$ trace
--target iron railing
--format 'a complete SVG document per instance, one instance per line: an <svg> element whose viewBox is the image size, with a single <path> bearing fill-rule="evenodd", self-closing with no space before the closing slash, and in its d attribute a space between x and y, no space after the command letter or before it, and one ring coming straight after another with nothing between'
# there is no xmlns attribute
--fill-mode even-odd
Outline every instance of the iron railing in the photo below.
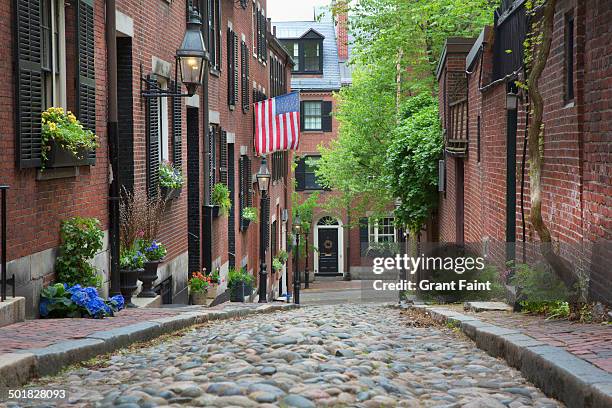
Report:
<svg viewBox="0 0 612 408"><path fill-rule="evenodd" d="M502 3L495 13L495 36L493 66L493 80L499 79L518 71L523 65L524 42L526 38L528 24L526 11L524 5L525 0L503 0Z"/></svg>
<svg viewBox="0 0 612 408"><path fill-rule="evenodd" d="M6 185L0 185L1 197L1 211L0 218L1 226L0 230L1 234L1 253L0 255L2 259L1 265L0 288L0 301L5 301L7 297L7 287L10 283L12 287L12 296L15 297L15 277L8 279L7 276L7 192L10 186Z"/></svg>

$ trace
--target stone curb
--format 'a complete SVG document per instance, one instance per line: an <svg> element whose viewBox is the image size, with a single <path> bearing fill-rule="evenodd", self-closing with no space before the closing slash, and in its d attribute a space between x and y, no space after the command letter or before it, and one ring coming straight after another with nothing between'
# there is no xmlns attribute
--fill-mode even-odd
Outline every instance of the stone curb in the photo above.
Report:
<svg viewBox="0 0 612 408"><path fill-rule="evenodd" d="M301 306L293 304L264 305L254 308L239 308L224 310L213 310L209 311L196 309L173 316L154 319L106 331L101 331L93 333L84 338L60 342L44 348L21 350L14 353L0 354L0 387L15 387L27 383L30 379L43 376L56 374L69 365L124 348L135 343L148 341L165 334L175 332L194 325L216 320L225 320L237 317L295 309Z"/></svg>
<svg viewBox="0 0 612 408"><path fill-rule="evenodd" d="M458 327L482 349L492 356L502 358L511 366L521 371L524 376L538 387L547 395L563 402L569 407L603 408L612 407L612 375L581 359L559 347L550 346L522 333L518 330L499 327L479 320L472 316L468 316L444 308L419 305L412 305L411 308L422 313L429 313L434 320L445 324L449 323Z"/></svg>

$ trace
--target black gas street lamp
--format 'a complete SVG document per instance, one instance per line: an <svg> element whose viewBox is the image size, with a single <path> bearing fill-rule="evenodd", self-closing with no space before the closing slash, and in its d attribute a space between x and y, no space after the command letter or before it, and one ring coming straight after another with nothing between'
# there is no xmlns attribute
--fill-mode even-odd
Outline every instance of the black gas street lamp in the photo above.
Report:
<svg viewBox="0 0 612 408"><path fill-rule="evenodd" d="M194 95L200 85L202 85L204 76L208 71L210 57L205 45L201 30L201 17L198 11L190 6L189 17L184 38L180 47L176 52L175 77L175 84L178 84L178 72L180 68L181 83L187 88L187 93L183 94L178 91L169 90L152 90L142 91L142 96L146 98L169 97L190 97Z"/></svg>
<svg viewBox="0 0 612 408"><path fill-rule="evenodd" d="M259 283L259 303L267 303L267 275L266 254L268 239L267 233L268 231L268 192L271 176L270 172L267 166L267 162L265 156L262 159L260 168L256 176L259 188L261 194L260 199L260 260Z"/></svg>

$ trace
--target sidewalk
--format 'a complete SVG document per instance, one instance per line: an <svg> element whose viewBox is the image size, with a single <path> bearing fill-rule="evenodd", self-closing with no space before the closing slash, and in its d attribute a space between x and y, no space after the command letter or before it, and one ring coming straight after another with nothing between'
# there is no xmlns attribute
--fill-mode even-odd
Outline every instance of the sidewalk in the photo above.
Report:
<svg viewBox="0 0 612 408"><path fill-rule="evenodd" d="M110 352L137 342L147 341L165 334L177 331L192 325L204 323L211 320L227 319L259 313L264 313L293 308L297 305L276 302L266 304L248 303L226 303L210 308L197 306L127 309L120 312L114 317L101 319L39 319L18 323L0 328L0 386L15 386L23 384L31 378L57 373L66 366Z"/></svg>
<svg viewBox="0 0 612 408"><path fill-rule="evenodd" d="M501 327L518 330L522 333L548 345L562 348L568 352L612 374L612 325L571 322L567 320L547 320L541 316L528 315L520 313L512 313L497 311L491 311L477 312L465 311L461 305L452 305L444 307L464 314L476 317L480 320Z"/></svg>
<svg viewBox="0 0 612 408"><path fill-rule="evenodd" d="M520 370L523 375L550 396L560 400L570 407L612 407L612 372L610 362L612 355L612 326L606 325L573 323L568 321L550 320L541 317L509 312L487 311L477 313L463 310L461 305L413 305L399 307L431 316L434 320L458 329L474 341L478 347L493 356L504 359L510 365Z"/></svg>

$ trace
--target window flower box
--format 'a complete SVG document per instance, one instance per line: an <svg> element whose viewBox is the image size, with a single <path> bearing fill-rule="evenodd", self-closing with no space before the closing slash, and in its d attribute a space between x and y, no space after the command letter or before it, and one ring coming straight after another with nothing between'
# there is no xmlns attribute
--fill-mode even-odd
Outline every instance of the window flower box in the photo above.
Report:
<svg viewBox="0 0 612 408"><path fill-rule="evenodd" d="M90 152L84 149L79 149L76 157L71 150L65 148L54 140L48 142L48 150L45 163L45 167L50 168L72 167L89 165L95 163L95 158L93 163L89 156Z"/></svg>
<svg viewBox="0 0 612 408"><path fill-rule="evenodd" d="M172 200L176 199L180 197L182 190L182 186L181 188L177 188L165 187L163 186L160 188L162 196L166 198L168 200Z"/></svg>

